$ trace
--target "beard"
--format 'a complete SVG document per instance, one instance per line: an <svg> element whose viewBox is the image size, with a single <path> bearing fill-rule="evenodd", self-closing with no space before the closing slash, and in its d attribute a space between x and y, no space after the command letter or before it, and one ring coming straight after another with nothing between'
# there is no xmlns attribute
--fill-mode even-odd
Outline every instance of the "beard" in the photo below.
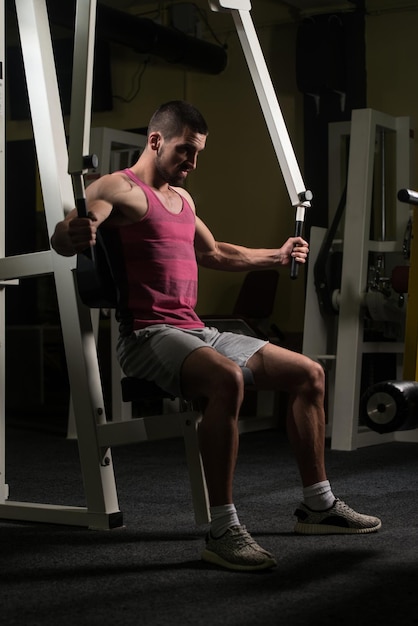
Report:
<svg viewBox="0 0 418 626"><path fill-rule="evenodd" d="M171 171L164 165L163 160L163 150L160 150L157 154L157 158L155 164L158 173L163 180L172 186L184 186L185 180L186 178L183 173L183 170Z"/></svg>

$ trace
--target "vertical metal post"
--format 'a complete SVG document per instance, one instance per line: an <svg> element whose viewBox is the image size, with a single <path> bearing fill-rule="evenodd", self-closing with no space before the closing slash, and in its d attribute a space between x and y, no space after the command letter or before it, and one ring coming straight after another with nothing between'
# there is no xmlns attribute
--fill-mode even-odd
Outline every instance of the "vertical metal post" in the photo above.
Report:
<svg viewBox="0 0 418 626"><path fill-rule="evenodd" d="M376 128L372 118L372 110L353 111L352 119L347 189L346 218L344 231L343 266L341 281L341 294L338 331L334 405L333 410L332 447L336 449L350 450L354 447L358 426L358 408L362 350L362 295L365 289L368 263L367 259L371 210L371 202Z"/></svg>
<svg viewBox="0 0 418 626"><path fill-rule="evenodd" d="M85 174L91 164L86 162L89 156L90 129L92 94L92 85L95 35L96 11L97 0L88 0L82 1L78 0L76 7L75 32L73 68L69 146L69 157L68 170L71 175L77 208L80 216L86 216L87 212L85 200L85 188L83 174ZM90 255L94 255L93 248Z"/></svg>
<svg viewBox="0 0 418 626"><path fill-rule="evenodd" d="M406 221L407 208L397 205L397 240L376 241L370 239L371 205L376 133L380 129L396 132L396 178L397 188L407 185L409 174L409 118L394 118L370 109L353 111L352 116L346 211L343 248L343 259L336 359L335 386L331 445L333 449L350 450L360 445L371 445L385 440L382 436L372 432L359 432L359 414L360 382L363 353L392 352L396 354L403 349L403 345L396 343L390 347L383 342L365 342L363 335L363 297L366 290L369 252L386 253L400 253L402 246L402 236ZM391 433L387 438L394 439Z"/></svg>
<svg viewBox="0 0 418 626"><path fill-rule="evenodd" d="M91 115L94 48L97 0L86 0L83 2L77 1L73 66L73 76L71 98L71 112L69 132L69 173L86 171L84 166L83 157L89 154Z"/></svg>
<svg viewBox="0 0 418 626"><path fill-rule="evenodd" d="M0 257L3 258L5 254L5 114L4 105L5 99L4 95L5 75L5 11L4 0L0 0ZM7 497L7 486L5 483L5 292L4 285L0 284L0 502L4 502Z"/></svg>
<svg viewBox="0 0 418 626"><path fill-rule="evenodd" d="M418 381L418 291L417 287L418 283L418 207L413 206L413 220L410 255L409 279L407 313L405 336L405 347L403 373L403 380L413 380Z"/></svg>

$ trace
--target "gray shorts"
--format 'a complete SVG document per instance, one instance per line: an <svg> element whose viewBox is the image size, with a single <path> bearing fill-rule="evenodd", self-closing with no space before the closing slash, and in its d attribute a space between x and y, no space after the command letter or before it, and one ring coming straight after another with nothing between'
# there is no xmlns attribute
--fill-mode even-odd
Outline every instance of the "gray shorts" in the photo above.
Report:
<svg viewBox="0 0 418 626"><path fill-rule="evenodd" d="M181 384L180 375L183 362L190 353L201 347L211 347L243 368L249 359L268 342L255 337L229 332L219 332L216 328L206 327L199 329L182 329L163 324L158 324L134 332L127 336L120 336L117 345L117 356L122 369L125 375L154 381L160 387L176 396L181 397Z"/></svg>

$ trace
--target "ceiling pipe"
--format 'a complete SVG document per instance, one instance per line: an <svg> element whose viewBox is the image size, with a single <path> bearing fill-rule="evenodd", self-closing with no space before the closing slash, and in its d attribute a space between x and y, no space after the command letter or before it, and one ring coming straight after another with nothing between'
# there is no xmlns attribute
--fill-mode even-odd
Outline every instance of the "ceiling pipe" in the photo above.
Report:
<svg viewBox="0 0 418 626"><path fill-rule="evenodd" d="M170 63L180 65L186 69L211 74L219 74L225 69L227 62L227 54L225 48L185 34L177 29L163 26L147 18L140 18L119 10L98 3L96 29L97 37L132 49L137 53L154 55L161 58ZM50 21L56 25L74 30L76 4L75 0L48 0L47 4Z"/></svg>

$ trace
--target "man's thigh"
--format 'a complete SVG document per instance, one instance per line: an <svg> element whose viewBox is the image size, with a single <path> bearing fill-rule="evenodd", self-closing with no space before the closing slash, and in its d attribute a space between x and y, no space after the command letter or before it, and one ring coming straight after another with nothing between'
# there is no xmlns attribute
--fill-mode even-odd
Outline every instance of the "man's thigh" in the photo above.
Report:
<svg viewBox="0 0 418 626"><path fill-rule="evenodd" d="M154 381L162 388L177 396L183 396L182 379L182 367L188 356L201 348L210 348L200 353L197 362L202 376L209 375L211 366L214 361L220 366L222 359L216 359L215 354L232 361L241 367L245 366L249 358L267 342L256 338L232 333L220 333L217 329L204 327L200 329L185 330L166 325L155 325L133 333L127 337L123 337L119 339L117 350L119 361L123 370L126 375Z"/></svg>
<svg viewBox="0 0 418 626"><path fill-rule="evenodd" d="M250 358L247 365L252 370L256 386L260 389L275 389L279 390L290 391L304 382L309 374L316 365L309 357L273 344L267 344Z"/></svg>
<svg viewBox="0 0 418 626"><path fill-rule="evenodd" d="M166 325L154 325L133 333L127 337L121 337L118 342L117 351L119 361L123 371L128 376L147 379L153 381L160 387L176 396L182 396L180 375L183 362L192 352L207 345L198 332L194 333L185 333L180 329Z"/></svg>

